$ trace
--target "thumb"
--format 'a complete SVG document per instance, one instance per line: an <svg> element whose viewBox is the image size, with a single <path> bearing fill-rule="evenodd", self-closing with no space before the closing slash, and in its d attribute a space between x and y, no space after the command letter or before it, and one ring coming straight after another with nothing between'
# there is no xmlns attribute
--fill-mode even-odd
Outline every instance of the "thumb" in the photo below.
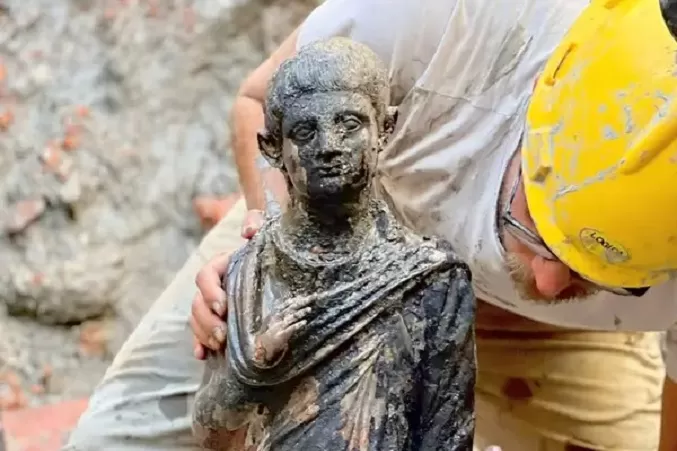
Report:
<svg viewBox="0 0 677 451"><path fill-rule="evenodd" d="M252 209L247 212L242 228L241 233L243 238L247 239L251 239L261 227L264 221L264 213L262 210Z"/></svg>

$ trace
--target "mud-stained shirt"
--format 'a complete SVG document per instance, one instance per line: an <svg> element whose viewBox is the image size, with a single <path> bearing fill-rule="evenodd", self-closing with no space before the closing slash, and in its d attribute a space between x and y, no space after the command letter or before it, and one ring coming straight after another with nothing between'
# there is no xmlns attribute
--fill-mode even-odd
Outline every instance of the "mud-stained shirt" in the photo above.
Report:
<svg viewBox="0 0 677 451"><path fill-rule="evenodd" d="M380 190L404 222L419 232L444 237L473 270L473 283L478 297L494 305L537 321L565 327L631 331L668 331L666 363L668 375L677 382L677 289L674 280L653 288L641 298L619 296L604 292L582 302L570 302L554 305L536 304L519 296L506 269L506 255L498 235L497 210L502 179L509 160L518 147L525 124L526 109L536 78L550 55L589 0L326 0L301 26L298 45L333 36L345 36L369 45L389 67L392 101L400 110L395 134L380 158Z"/></svg>

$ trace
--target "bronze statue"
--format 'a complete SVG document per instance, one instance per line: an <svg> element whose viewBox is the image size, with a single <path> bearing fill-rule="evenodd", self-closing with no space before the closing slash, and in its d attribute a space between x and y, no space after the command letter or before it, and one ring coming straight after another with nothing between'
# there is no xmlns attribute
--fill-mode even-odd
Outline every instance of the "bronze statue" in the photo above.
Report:
<svg viewBox="0 0 677 451"><path fill-rule="evenodd" d="M442 241L421 237L398 224L385 204L374 198L372 186L378 154L395 124L395 111L389 107L389 86L386 71L376 56L367 47L342 37L307 45L280 67L270 84L265 109L265 131L259 134L259 146L266 159L285 174L291 202L282 213L269 219L256 236L233 256L224 283L228 298L226 351L208 357L208 372L195 400L193 429L201 447L214 450L279 451L473 450L475 384L474 298L468 269Z"/></svg>

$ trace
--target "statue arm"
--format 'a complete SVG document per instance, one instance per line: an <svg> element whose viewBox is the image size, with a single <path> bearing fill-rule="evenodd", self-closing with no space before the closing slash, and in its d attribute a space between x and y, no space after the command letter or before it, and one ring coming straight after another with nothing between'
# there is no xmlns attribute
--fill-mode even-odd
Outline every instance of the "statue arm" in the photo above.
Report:
<svg viewBox="0 0 677 451"><path fill-rule="evenodd" d="M476 375L474 322L475 300L471 285L470 274L464 265L455 264L438 283L432 285L430 292L424 302L428 324L426 332L426 346L422 363L423 385L421 403L421 421L416 440L418 444L415 449L458 451L471 451L473 447L473 440L475 428L474 393Z"/></svg>
<svg viewBox="0 0 677 451"><path fill-rule="evenodd" d="M256 337L262 326L261 321L262 312L261 297L259 296L260 276L258 269L260 264L259 255L263 247L263 234L259 234L236 252L233 256L224 281L224 287L227 294L228 310L227 344L231 362L235 365L237 373L248 373L255 358L256 348Z"/></svg>
<svg viewBox="0 0 677 451"><path fill-rule="evenodd" d="M266 289L260 269L260 254L264 247L265 229L232 257L226 280L226 289L228 301L228 345L231 356L241 375L256 378L256 374L276 366L285 354L292 335L302 330L306 325L313 297L294 298L283 301L269 299L274 295ZM264 304L273 303L273 312L264 316Z"/></svg>

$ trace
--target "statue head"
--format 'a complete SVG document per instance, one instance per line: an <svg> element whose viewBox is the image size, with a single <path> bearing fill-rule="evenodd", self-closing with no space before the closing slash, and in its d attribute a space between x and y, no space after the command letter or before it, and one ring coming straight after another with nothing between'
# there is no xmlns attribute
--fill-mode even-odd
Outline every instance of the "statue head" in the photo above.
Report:
<svg viewBox="0 0 677 451"><path fill-rule="evenodd" d="M296 55L282 63L270 82L265 107L265 128L258 136L259 147L263 155L273 167L279 168L286 178L291 200L314 206L351 204L363 200L376 170L377 158L394 127L395 111L389 107L389 81L385 67L376 55L366 46L345 38L333 38L309 44L300 49Z"/></svg>

